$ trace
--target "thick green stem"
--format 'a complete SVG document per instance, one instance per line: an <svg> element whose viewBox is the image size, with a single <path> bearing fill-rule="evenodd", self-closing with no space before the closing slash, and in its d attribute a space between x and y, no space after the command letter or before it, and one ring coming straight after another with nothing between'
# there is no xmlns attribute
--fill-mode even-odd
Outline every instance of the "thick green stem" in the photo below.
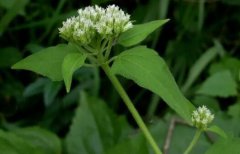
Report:
<svg viewBox="0 0 240 154"><path fill-rule="evenodd" d="M150 145L151 145L155 153L156 154L162 154L162 153L157 144L150 133L148 129L144 123L138 112L134 106L132 102L127 94L123 88L121 84L115 75L112 73L108 64L103 64L101 67L105 72L108 77L119 94L128 108L131 113L133 117L136 121L138 125L142 131Z"/></svg>
<svg viewBox="0 0 240 154"><path fill-rule="evenodd" d="M197 142L202 132L202 130L198 129L195 134L193 139L188 147L184 153L185 154L189 154L189 153Z"/></svg>

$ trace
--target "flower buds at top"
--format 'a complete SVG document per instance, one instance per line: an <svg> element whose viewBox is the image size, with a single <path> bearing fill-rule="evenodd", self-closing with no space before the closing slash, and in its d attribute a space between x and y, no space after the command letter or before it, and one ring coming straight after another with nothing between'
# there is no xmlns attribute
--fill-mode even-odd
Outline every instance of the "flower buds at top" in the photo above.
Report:
<svg viewBox="0 0 240 154"><path fill-rule="evenodd" d="M59 32L61 37L68 41L75 42L81 45L85 45L89 44L93 41L96 41L97 38L103 39L107 38L118 37L120 33L121 33L133 27L131 20L130 22L130 15L129 15L123 11L117 6L113 5L110 5L105 9L98 6L94 6L92 7L90 6L83 9L79 9L78 12L78 16L70 18L63 22L63 27L59 28Z"/></svg>
<svg viewBox="0 0 240 154"><path fill-rule="evenodd" d="M209 124L213 121L214 117L213 113L212 115L210 111L210 110L203 105L202 107L198 107L197 110L193 111L192 116L192 121L193 125L197 127L198 129L202 129L203 130L207 128L208 124Z"/></svg>

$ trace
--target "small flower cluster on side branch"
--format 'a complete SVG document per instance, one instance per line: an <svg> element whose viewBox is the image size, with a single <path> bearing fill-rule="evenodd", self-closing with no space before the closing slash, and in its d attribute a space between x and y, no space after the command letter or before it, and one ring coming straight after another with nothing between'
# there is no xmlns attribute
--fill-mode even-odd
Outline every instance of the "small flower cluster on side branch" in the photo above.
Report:
<svg viewBox="0 0 240 154"><path fill-rule="evenodd" d="M214 116L207 107L203 105L202 107L198 107L197 110L193 111L192 115L192 119L193 125L197 127L198 129L205 130L207 128L208 124L209 124L213 121L214 117Z"/></svg>

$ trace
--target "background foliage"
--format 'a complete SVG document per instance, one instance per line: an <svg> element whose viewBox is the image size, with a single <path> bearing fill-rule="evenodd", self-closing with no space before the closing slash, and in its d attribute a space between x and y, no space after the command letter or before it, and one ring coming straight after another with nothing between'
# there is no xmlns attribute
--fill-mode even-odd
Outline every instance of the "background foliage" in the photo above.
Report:
<svg viewBox="0 0 240 154"><path fill-rule="evenodd" d="M55 153L85 154L100 153L141 153L145 154L152 152L139 132L133 119L109 81L98 68L81 68L74 75L71 92L67 94L62 82L53 82L32 72L11 70L10 67L19 60L46 47L55 45L64 41L58 37L58 28L62 21L75 14L78 8L94 4L105 6L113 3L118 5L132 15L131 19L137 24L153 20L169 18L171 20L160 29L151 34L144 42L148 47L153 48L164 58L180 88L186 97L197 106L204 104L213 110L216 116L214 123L222 127L229 136L240 137L240 103L239 92L240 70L240 33L239 29L240 23L240 0L131 0L127 2L116 0L68 1L64 0L56 1L38 0L34 1L24 0L0 0L0 39L1 43L0 50L0 148L5 153L23 153L34 152L38 154ZM192 138L194 129L184 124L168 106L156 95L135 85L132 81L120 78L122 83L151 130L158 143L164 148L170 124L174 125L169 147L165 149L171 154L176 154L185 149ZM192 153L200 154L205 152L218 138L212 134L206 132ZM222 147L227 146L228 142L219 140L207 153L218 153L223 150L214 147ZM125 48L119 45L113 49L116 54ZM234 146L239 145L239 139L232 139ZM53 60L57 57L49 57Z"/></svg>

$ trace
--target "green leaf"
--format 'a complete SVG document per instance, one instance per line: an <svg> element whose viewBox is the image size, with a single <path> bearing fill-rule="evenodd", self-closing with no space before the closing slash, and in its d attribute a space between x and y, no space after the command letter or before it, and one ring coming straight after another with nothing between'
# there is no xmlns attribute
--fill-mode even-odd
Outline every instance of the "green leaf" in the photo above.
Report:
<svg viewBox="0 0 240 154"><path fill-rule="evenodd" d="M24 154L28 153L39 154L44 154L39 151L34 151L34 147L33 146L26 143L23 138L20 137L15 134L9 132L5 132L1 130L0 131L0 149L1 153L8 154Z"/></svg>
<svg viewBox="0 0 240 154"><path fill-rule="evenodd" d="M132 26L134 27L130 29L123 33L119 38L118 43L126 47L127 47L138 44L139 43L145 39L148 35L158 28L163 25L170 20L168 19L164 19L166 20L157 20L142 24Z"/></svg>
<svg viewBox="0 0 240 154"><path fill-rule="evenodd" d="M203 83L197 92L197 94L201 94L211 96L227 97L232 96L236 96L237 94L237 86L236 82L231 75L232 74L228 71L220 71L222 72L218 72L212 75L203 82Z"/></svg>
<svg viewBox="0 0 240 154"><path fill-rule="evenodd" d="M30 127L32 128L28 128L18 129L11 132L5 132L1 130L0 131L0 149L1 153L8 154L29 154L27 153L36 154L61 154L61 143L59 139L53 134L43 129L36 127Z"/></svg>
<svg viewBox="0 0 240 154"><path fill-rule="evenodd" d="M73 46L71 45L61 44L56 46L43 49L43 50L29 56L12 66L13 69L21 69L28 70L41 74L41 75L49 77L51 80L55 81L59 81L63 79L62 74L62 65L64 57L68 54L77 52L77 49Z"/></svg>
<svg viewBox="0 0 240 154"><path fill-rule="evenodd" d="M240 146L240 138L234 138L222 139L222 138L219 140L209 149L207 151L205 154L239 154L240 150L239 148Z"/></svg>
<svg viewBox="0 0 240 154"><path fill-rule="evenodd" d="M218 112L215 113L215 117L216 117L214 120L214 124L218 126L219 127L224 130L225 133L229 136L238 136L240 133L240 126L239 124L240 118L239 116L235 117L232 117L228 114L227 113L218 111Z"/></svg>
<svg viewBox="0 0 240 154"><path fill-rule="evenodd" d="M191 118L192 111L194 110L194 106L183 96L176 83L172 75L163 59L153 50L147 48L143 46L140 46L127 50L123 52L119 55L114 62L112 68L113 73L121 75L136 82L140 86L150 90L158 95L174 110L187 121L190 122Z"/></svg>
<svg viewBox="0 0 240 154"><path fill-rule="evenodd" d="M28 127L30 128L26 128L17 130L16 129L13 133L20 137L29 145L33 146L36 152L37 151L42 151L42 154L61 154L61 143L58 137L54 134L44 129L37 127Z"/></svg>
<svg viewBox="0 0 240 154"><path fill-rule="evenodd" d="M79 68L83 65L87 57L87 55L85 54L77 53L74 53L67 55L64 59L62 67L62 73L63 77L66 87L67 92L71 91L70 90L72 79L73 73Z"/></svg>
<svg viewBox="0 0 240 154"><path fill-rule="evenodd" d="M22 154L18 151L15 150L17 149L15 149L10 145L12 144L10 144L4 139L0 138L0 147L1 153L8 154Z"/></svg>
<svg viewBox="0 0 240 154"><path fill-rule="evenodd" d="M81 105L77 108L75 117L74 117L72 125L71 125L69 133L66 138L66 143L67 153L72 154L105 154L107 149L114 146L121 137L124 132L121 127L125 126L125 122L117 118L115 114L106 106L106 103L101 100L94 97L86 97L85 93L81 93Z"/></svg>
<svg viewBox="0 0 240 154"><path fill-rule="evenodd" d="M221 59L221 61L212 64L209 70L209 73L212 74L222 71L226 70L230 70L231 74L233 75L234 79L238 79L238 77L240 69L240 62L239 58L227 57L225 57Z"/></svg>
<svg viewBox="0 0 240 154"><path fill-rule="evenodd" d="M227 138L228 137L226 133L223 131L225 130L223 130L217 126L215 125L212 126L208 128L207 127L207 131L213 132L224 138Z"/></svg>
<svg viewBox="0 0 240 154"><path fill-rule="evenodd" d="M238 98L238 101L234 104L228 107L228 112L227 113L233 117L235 118L239 118L240 116L240 101Z"/></svg>

